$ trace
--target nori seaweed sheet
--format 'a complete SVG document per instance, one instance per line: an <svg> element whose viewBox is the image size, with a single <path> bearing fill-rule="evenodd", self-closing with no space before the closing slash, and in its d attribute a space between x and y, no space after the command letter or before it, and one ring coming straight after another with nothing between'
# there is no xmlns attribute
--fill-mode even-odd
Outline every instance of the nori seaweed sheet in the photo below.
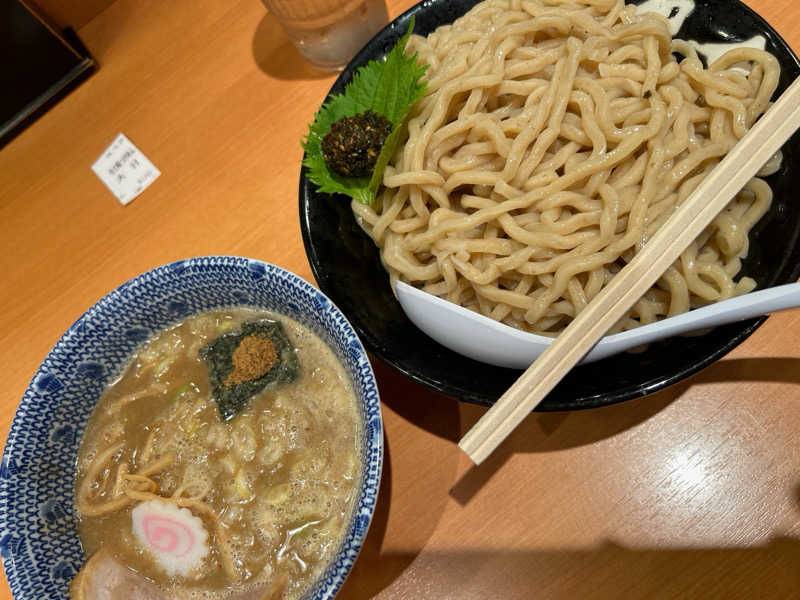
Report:
<svg viewBox="0 0 800 600"><path fill-rule="evenodd" d="M293 347L288 339L281 323L268 319L246 322L238 330L224 334L202 348L200 354L207 366L213 397L217 404L220 416L223 421L228 421L246 407L252 397L267 387L290 382L296 378L299 370L299 363ZM249 336L255 336L271 340L279 357L273 367L259 378L233 385L226 385L225 382L234 367L232 359L235 351L243 339Z"/></svg>

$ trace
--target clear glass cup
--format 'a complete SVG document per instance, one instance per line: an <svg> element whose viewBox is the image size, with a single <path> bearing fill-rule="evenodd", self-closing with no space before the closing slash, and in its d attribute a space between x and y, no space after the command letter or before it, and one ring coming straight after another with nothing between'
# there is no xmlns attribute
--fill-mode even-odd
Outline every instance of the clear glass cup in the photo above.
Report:
<svg viewBox="0 0 800 600"><path fill-rule="evenodd" d="M384 0L262 0L271 14L275 16L290 39L305 58L320 68L334 70L343 68L350 60L388 21L388 14Z"/></svg>

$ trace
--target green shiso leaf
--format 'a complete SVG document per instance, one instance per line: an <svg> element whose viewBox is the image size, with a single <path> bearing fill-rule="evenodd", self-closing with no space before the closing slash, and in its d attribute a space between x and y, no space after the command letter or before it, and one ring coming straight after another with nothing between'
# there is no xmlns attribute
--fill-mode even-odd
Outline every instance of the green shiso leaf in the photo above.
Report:
<svg viewBox="0 0 800 600"><path fill-rule="evenodd" d="M371 205L380 187L384 170L398 146L405 137L407 120L413 106L425 93L426 83L421 80L428 66L418 63L416 53L410 57L405 54L405 47L415 24L412 17L408 30L387 55L383 62L373 60L357 70L343 94L335 95L321 107L309 128L309 132L302 144L306 154L303 164L308 170L307 178L317 186L319 192L333 194L338 193L347 195L364 204ZM321 143L335 122L345 117L351 117L369 109L384 116L392 123L393 128L383 145L371 177L346 177L330 171L322 155Z"/></svg>

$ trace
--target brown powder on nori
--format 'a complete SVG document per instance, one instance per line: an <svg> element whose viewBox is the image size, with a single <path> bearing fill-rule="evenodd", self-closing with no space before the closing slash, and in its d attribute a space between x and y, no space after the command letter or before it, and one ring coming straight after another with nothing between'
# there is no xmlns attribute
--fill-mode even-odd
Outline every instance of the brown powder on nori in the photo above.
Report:
<svg viewBox="0 0 800 600"><path fill-rule="evenodd" d="M229 387L243 382L257 379L269 371L276 362L278 357L273 343L268 339L251 335L243 338L232 355L233 370L229 373L224 384Z"/></svg>
<svg viewBox="0 0 800 600"><path fill-rule="evenodd" d="M299 363L293 347L279 322L267 319L244 323L240 330L224 334L202 348L200 354L207 366L213 397L217 404L222 420L229 420L246 407L252 397L267 387L293 381L299 370Z"/></svg>

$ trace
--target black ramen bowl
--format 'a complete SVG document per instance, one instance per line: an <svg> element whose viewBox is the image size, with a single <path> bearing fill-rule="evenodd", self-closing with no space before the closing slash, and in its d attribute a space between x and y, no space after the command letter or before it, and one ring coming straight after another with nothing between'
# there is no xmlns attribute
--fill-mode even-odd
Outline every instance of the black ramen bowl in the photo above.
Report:
<svg viewBox="0 0 800 600"><path fill-rule="evenodd" d="M318 193L302 169L299 188L301 228L308 259L320 288L346 315L369 351L408 377L432 389L465 401L491 406L522 372L493 366L463 357L432 340L409 320L394 297L376 246L354 221L348 197ZM536 409L540 411L574 410L602 406L649 394L682 380L724 356L753 333L765 317L718 327L700 337L675 337L652 345L641 354L622 354L573 369ZM744 260L742 275L753 277L760 288L793 282L800 276L800 205L794 201L794 181L799 175L800 135L795 135L783 147L784 161L779 171L767 179L774 192L773 206L751 232L750 255ZM800 62L785 41L758 15L738 0L696 0L696 6L675 37L706 42L737 42L759 35L766 39L766 49L778 58L782 71L777 96L800 74ZM415 33L425 35L460 16L476 4L477 0L427 0L411 8L378 33L356 56L335 82L329 94L342 93L356 69L375 59L381 59L407 30L411 17L415 17Z"/></svg>

